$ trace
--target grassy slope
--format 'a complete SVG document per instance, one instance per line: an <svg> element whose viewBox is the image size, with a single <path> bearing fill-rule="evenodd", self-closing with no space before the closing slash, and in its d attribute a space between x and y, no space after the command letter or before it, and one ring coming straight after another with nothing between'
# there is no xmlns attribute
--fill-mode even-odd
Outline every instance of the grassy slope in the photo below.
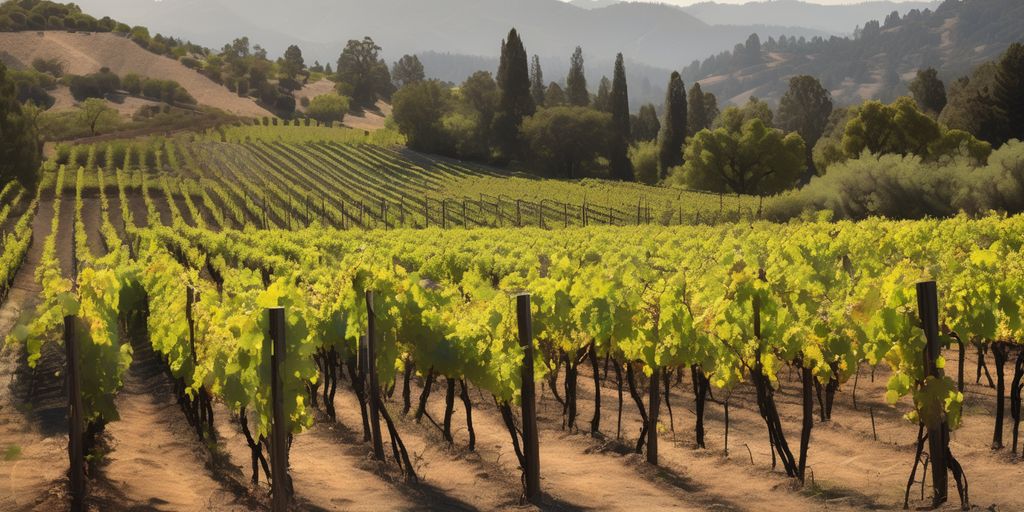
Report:
<svg viewBox="0 0 1024 512"><path fill-rule="evenodd" d="M174 80L181 84L200 104L244 116L263 116L269 113L250 99L239 97L223 87L177 61L148 52L126 38L111 34L91 34L48 31L41 36L34 32L0 33L0 50L27 66L36 58L59 58L68 64L67 72L73 74L86 74L95 72L105 66L118 75L135 73L153 78Z"/></svg>

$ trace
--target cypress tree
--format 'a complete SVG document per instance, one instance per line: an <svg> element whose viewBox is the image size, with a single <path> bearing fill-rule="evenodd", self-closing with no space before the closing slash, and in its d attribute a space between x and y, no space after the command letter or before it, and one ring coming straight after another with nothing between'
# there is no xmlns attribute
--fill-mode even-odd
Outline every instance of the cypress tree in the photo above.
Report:
<svg viewBox="0 0 1024 512"><path fill-rule="evenodd" d="M597 94L594 100L593 107L600 111L611 112L611 83L606 76L601 78Z"/></svg>
<svg viewBox="0 0 1024 512"><path fill-rule="evenodd" d="M670 78L666 95L664 118L659 136L659 168L662 180L667 177L669 170L683 163L683 146L687 133L687 98L684 84L679 72L673 72Z"/></svg>
<svg viewBox="0 0 1024 512"><path fill-rule="evenodd" d="M581 47L577 46L571 58L570 65L570 69L566 79L567 87L565 91L569 105L588 107L590 103L590 97L587 88L587 83L584 71L584 61Z"/></svg>
<svg viewBox="0 0 1024 512"><path fill-rule="evenodd" d="M698 132L711 126L712 119L709 119L704 96L699 82L695 82L688 95L688 102L687 121L688 135L692 136Z"/></svg>
<svg viewBox="0 0 1024 512"><path fill-rule="evenodd" d="M706 127L710 128L713 124L716 118L718 118L720 114L717 99L713 93L709 92L705 92L703 102L707 125Z"/></svg>
<svg viewBox="0 0 1024 512"><path fill-rule="evenodd" d="M938 77L936 69L932 68L918 70L915 79L910 82L909 86L909 90L918 107L938 117L947 102L947 96L944 83Z"/></svg>
<svg viewBox="0 0 1024 512"><path fill-rule="evenodd" d="M509 160L519 155L521 150L520 126L524 117L532 115L536 109L531 92L531 86L528 68L528 57L517 31L514 27L509 33L507 40L502 42L501 56L497 78L499 90L499 103L494 122L494 135L501 159Z"/></svg>
<svg viewBox="0 0 1024 512"><path fill-rule="evenodd" d="M998 64L993 95L996 105L1005 117L1007 131L1002 141L1013 139L1024 140L1024 44L1014 42L1003 55Z"/></svg>
<svg viewBox="0 0 1024 512"><path fill-rule="evenodd" d="M532 59L530 72L531 88L531 95L536 106L541 106L545 104L545 86L543 77L543 73L538 55L534 55Z"/></svg>
<svg viewBox="0 0 1024 512"><path fill-rule="evenodd" d="M563 106L566 102L564 91L560 85L555 82L551 82L545 92L545 106L548 107Z"/></svg>
<svg viewBox="0 0 1024 512"><path fill-rule="evenodd" d="M7 67L0 61L0 186L12 180L18 180L27 190L33 190L38 178L38 170L41 159L40 145L36 131L24 114L18 100L16 84L7 75Z"/></svg>
<svg viewBox="0 0 1024 512"><path fill-rule="evenodd" d="M625 181L634 181L633 170L628 155L628 146L631 138L630 131L630 117L627 86L622 53L619 53L616 58L614 73L610 96L610 104L612 116L612 131L609 151L610 173L613 179Z"/></svg>

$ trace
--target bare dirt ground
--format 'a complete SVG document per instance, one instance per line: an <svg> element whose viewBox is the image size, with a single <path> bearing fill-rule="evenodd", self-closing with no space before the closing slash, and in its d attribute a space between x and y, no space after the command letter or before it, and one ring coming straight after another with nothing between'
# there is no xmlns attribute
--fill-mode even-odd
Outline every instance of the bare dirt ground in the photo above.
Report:
<svg viewBox="0 0 1024 512"><path fill-rule="evenodd" d="M411 421L404 421L399 407L391 407L390 410L416 471L419 483L416 487L428 497L433 497L438 507L465 510L509 510L518 506L519 486L518 476L501 470L499 466L486 462L480 455L458 450L450 450L434 426L418 425ZM335 401L339 424L352 431L358 441L362 441L362 425L358 402L347 382L340 382ZM390 448L385 445L386 453L391 454ZM389 441L385 430L385 441Z"/></svg>
<svg viewBox="0 0 1024 512"><path fill-rule="evenodd" d="M0 459L0 510L46 510L61 503L63 493L60 487L67 461L66 449L67 437L61 434L63 411L59 406L54 410L49 399L55 396L59 401L62 390L60 386L43 389L35 384L43 380L52 382L52 374L45 374L52 369L41 360L38 371L27 370L21 346L0 344L0 450L4 451ZM49 233L53 212L52 194L40 201L38 212L33 221L34 238L25 262L16 276L12 290L0 309L0 336L6 337L22 315L31 314L37 302L37 295L40 289L33 276L35 269L39 264L45 239Z"/></svg>
<svg viewBox="0 0 1024 512"><path fill-rule="evenodd" d="M102 67L107 67L119 75L134 73L153 78L176 80L201 104L209 106L240 115L251 116L261 116L269 114L250 99L240 97L195 71L170 58L156 55L143 49L129 39L107 33L86 34L57 31L47 31L41 36L34 32L0 33L0 48L27 66L36 58L57 58L67 63L67 73L82 75L96 72Z"/></svg>
<svg viewBox="0 0 1024 512"><path fill-rule="evenodd" d="M378 101L373 109L366 110L357 114L347 113L342 124L348 127L361 130L374 131L385 127L386 120L391 114L392 109L391 105L383 101ZM323 79L316 82L305 85L302 89L295 91L296 105L296 110L304 113L307 109L300 104L303 97L311 100L318 96L334 92L336 83L327 79Z"/></svg>
<svg viewBox="0 0 1024 512"><path fill-rule="evenodd" d="M87 193L83 191L83 203L81 212L87 235L87 244L91 253L95 257L101 257L107 253L100 230L102 224L101 215L101 207L97 192L92 190Z"/></svg>
<svg viewBox="0 0 1024 512"><path fill-rule="evenodd" d="M379 100L375 106L375 110L368 110L364 111L359 115L351 114L347 114L344 119L343 124L349 128L371 131L379 130L385 127L387 117L391 114L392 106Z"/></svg>
<svg viewBox="0 0 1024 512"><path fill-rule="evenodd" d="M663 403L661 455L667 470L698 483L709 492L752 510L788 510L901 509L906 482L910 471L917 428L902 417L910 408L905 402L893 407L883 401L888 372L879 368L873 383L866 367L858 379L857 408L853 408L852 379L837 396L831 422L815 422L809 453L809 472L814 474L810 485L800 491L779 471L771 471L771 457L764 421L760 418L751 387L741 386L730 399L729 456L724 455L724 418L722 406L709 403L705 419L707 450L695 450L693 396L688 374L672 392L675 435L668 430L670 419ZM967 472L973 504L1004 510L1024 510L1024 502L1018 494L1005 491L1024 476L1024 469L1005 451L993 452L988 448L993 420L991 399L983 405L969 403L964 428L953 434L952 451ZM799 383L791 379L784 381L776 400L791 449L798 451L801 410ZM593 385L589 368L580 368L580 426L586 431L593 412ZM623 412L623 437L628 448L635 443L640 424L639 414L627 391ZM602 388L604 431L614 434L617 399L612 377ZM541 409L561 420L561 406L547 394ZM920 486L915 484L911 505L926 505L920 499ZM756 506L743 496L759 495ZM966 389L969 395L980 390L972 384ZM958 509L955 494L948 510ZM957 360L955 352L947 355L949 361ZM952 361L946 369L953 371ZM974 368L969 357L968 368ZM744 484L734 485L739 478Z"/></svg>
<svg viewBox="0 0 1024 512"><path fill-rule="evenodd" d="M111 450L102 469L102 485L106 499L125 509L138 508L149 510L208 510L239 511L248 510L245 493L238 493L241 484L215 470L210 453L187 423L176 401L168 378L148 344L135 342L132 366L127 373L124 387L117 396L117 404L120 420L109 424L106 430L107 443Z"/></svg>
<svg viewBox="0 0 1024 512"><path fill-rule="evenodd" d="M541 486L544 493L544 510L633 510L642 502L646 508L657 510L705 510L717 504L714 497L703 495L697 496L684 486L651 476L654 472L642 467L637 456L602 451L590 438L566 433L554 427L545 412L540 421L542 426L540 434ZM475 389L470 393L473 404L473 418L477 444L476 455L467 453L468 432L465 426L465 410L457 397L453 422L454 452L479 459L482 466L495 468L489 473L499 473L505 482L513 482L510 491L520 492L521 484L517 481L521 474L508 432L495 405ZM441 423L444 413L445 379L440 379L430 395L428 411L433 419ZM437 427L425 416L420 423L420 429L431 430L441 448L445 445ZM434 457L424 471L427 476L438 473L447 479L450 474L446 467L432 468ZM404 421L403 437L416 423L409 418ZM413 410L422 387L413 385ZM466 485L454 479L446 485Z"/></svg>
<svg viewBox="0 0 1024 512"><path fill-rule="evenodd" d="M302 97L311 100L318 96L334 92L335 88L335 83L327 79L322 79L313 83L309 83L294 93L296 101L296 111L305 112L306 110L301 103Z"/></svg>
<svg viewBox="0 0 1024 512"><path fill-rule="evenodd" d="M121 102L114 102L108 101L107 106L116 110L121 117L129 119L143 107L152 106L160 106L164 105L163 103L146 99L133 97L127 97ZM69 87L61 85L52 91L47 92L56 99L54 105L48 110L51 112L63 112L77 109L78 104L71 94Z"/></svg>

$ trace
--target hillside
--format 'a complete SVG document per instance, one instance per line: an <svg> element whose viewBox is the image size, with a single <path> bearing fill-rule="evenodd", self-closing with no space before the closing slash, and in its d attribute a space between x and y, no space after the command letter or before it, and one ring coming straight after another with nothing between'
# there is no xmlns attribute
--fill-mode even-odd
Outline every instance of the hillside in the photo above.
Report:
<svg viewBox="0 0 1024 512"><path fill-rule="evenodd" d="M920 1L870 1L832 5L826 5L800 0L761 0L735 4L711 2L702 2L683 7L684 11L708 24L760 24L777 25L796 24L802 27L818 30L837 35L848 35L852 33L856 23L872 19L880 19L894 11L904 14L911 10L934 9L942 2L938 0Z"/></svg>
<svg viewBox="0 0 1024 512"><path fill-rule="evenodd" d="M871 98L890 100L907 92L907 83L921 67L934 67L947 84L971 71L974 67L999 55L1012 43L1024 39L1024 3L1017 0L979 0L969 1L947 0L934 11L912 11L901 17L888 17L885 21L861 20L861 27L854 37L806 40L795 38L761 40L761 45L737 45L736 50L714 56L684 69L684 79L688 82L699 80L705 90L716 94L721 101L742 102L752 95L775 103L784 94L790 77L801 74L815 76L831 91L836 104L850 104Z"/></svg>
<svg viewBox="0 0 1024 512"><path fill-rule="evenodd" d="M132 0L84 0L78 5L95 16L107 15L130 24L148 26L152 31L184 38L215 49L244 34L274 54L280 54L289 44L300 44L308 61L334 62L346 41L369 35L383 48L385 59L395 60L407 53L433 52L471 55L498 56L501 39L513 25L522 32L528 53L567 59L576 45L581 45L588 54L612 59L617 52L652 66L676 69L691 61L732 47L735 42L756 31L766 37L784 34L811 37L825 33L800 27L751 25L710 25L676 7L649 3L626 3L588 10L557 0L438 0L426 3L419 0L319 0L287 4L270 0L165 0L157 3ZM326 20L322 23L312 23L308 20ZM232 20L229 24L217 20Z"/></svg>
<svg viewBox="0 0 1024 512"><path fill-rule="evenodd" d="M268 113L251 99L240 97L195 71L170 58L159 56L147 51L128 39L110 33L98 33L94 34L47 31L41 36L34 32L0 33L0 53L6 63L16 68L26 68L36 58L57 58L67 63L67 73L82 75L97 72L102 66L119 75L134 73L148 77L178 81L201 105L213 107L242 116L264 116Z"/></svg>

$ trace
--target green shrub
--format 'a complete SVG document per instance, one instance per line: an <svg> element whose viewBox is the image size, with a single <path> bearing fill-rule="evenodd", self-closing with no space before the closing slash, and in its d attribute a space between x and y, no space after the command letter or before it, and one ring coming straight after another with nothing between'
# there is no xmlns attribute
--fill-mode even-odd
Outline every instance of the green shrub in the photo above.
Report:
<svg viewBox="0 0 1024 512"><path fill-rule="evenodd" d="M307 107L307 115L311 118L324 123L332 121L342 122L349 109L350 105L348 98L337 94L332 93L315 97L311 102L305 98Z"/></svg>
<svg viewBox="0 0 1024 512"><path fill-rule="evenodd" d="M657 142L653 140L639 142L629 148L629 158L632 164L637 181L649 185L655 185L659 180L659 155Z"/></svg>
<svg viewBox="0 0 1024 512"><path fill-rule="evenodd" d="M134 96L141 95L142 91L143 78L136 74L126 74L122 80L122 88L130 94Z"/></svg>
<svg viewBox="0 0 1024 512"><path fill-rule="evenodd" d="M33 60L32 65L33 69L42 73L48 73L54 77L59 78L63 76L67 67L66 63L56 58L47 59L37 58Z"/></svg>
<svg viewBox="0 0 1024 512"><path fill-rule="evenodd" d="M958 157L937 162L924 160L919 156L879 155L865 154L830 167L825 175L814 178L802 189L782 194L766 203L765 214L771 220L784 220L798 217L807 212L825 210L833 212L835 218L862 219L871 216L912 219L953 215L961 211L974 215L994 211L1017 213L1024 211L1024 143L1012 141L991 154L986 165L979 166L972 157Z"/></svg>

